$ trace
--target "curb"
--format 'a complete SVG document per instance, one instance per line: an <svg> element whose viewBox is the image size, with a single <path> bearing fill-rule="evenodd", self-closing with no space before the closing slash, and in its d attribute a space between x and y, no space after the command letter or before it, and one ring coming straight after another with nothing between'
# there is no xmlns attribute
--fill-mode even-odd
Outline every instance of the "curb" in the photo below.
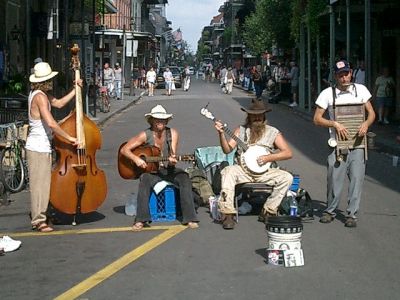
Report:
<svg viewBox="0 0 400 300"><path fill-rule="evenodd" d="M104 118L103 119L98 121L97 124L97 125L101 127L105 125L107 121L108 121L114 116L118 114L124 110L136 104L139 104L142 99L145 92L142 92L139 96L131 101L126 105L123 106L116 110L111 112ZM121 101L121 100L119 100L117 101Z"/></svg>

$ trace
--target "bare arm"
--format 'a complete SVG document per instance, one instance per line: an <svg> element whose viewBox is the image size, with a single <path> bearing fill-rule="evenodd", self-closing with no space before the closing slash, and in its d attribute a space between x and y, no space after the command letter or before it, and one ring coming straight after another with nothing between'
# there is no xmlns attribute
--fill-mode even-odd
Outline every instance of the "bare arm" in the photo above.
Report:
<svg viewBox="0 0 400 300"><path fill-rule="evenodd" d="M237 145L236 141L233 139L231 139L228 141L225 135L224 130L224 126L220 121L216 121L215 123L215 127L219 135L220 144L222 149L225 154L227 154L233 151ZM235 132L234 130L234 135L237 136L239 136L240 130L240 128L236 128Z"/></svg>
<svg viewBox="0 0 400 300"><path fill-rule="evenodd" d="M278 152L260 156L257 160L260 165L262 165L268 162L280 161L289 159L293 157L292 151L281 133L279 133L276 137L274 143L275 147L279 150Z"/></svg>
<svg viewBox="0 0 400 300"><path fill-rule="evenodd" d="M41 93L37 93L34 97L32 101L31 110L31 115L35 116L38 113L40 117L49 127L54 133L62 137L71 143L77 146L77 138L73 137L68 134L62 129L54 118L49 110L48 104L48 100L45 94Z"/></svg>
<svg viewBox="0 0 400 300"><path fill-rule="evenodd" d="M178 150L179 140L179 134L176 129L172 128L171 129L171 140L172 138L171 145L171 152L172 152L169 158L168 158L170 166L171 165L176 165L177 161L176 156Z"/></svg>
<svg viewBox="0 0 400 300"><path fill-rule="evenodd" d="M61 108L63 107L75 97L76 91L74 87L70 92L63 97L59 99L56 98L52 96L48 96L52 107ZM78 82L78 84L81 88L83 86L83 82L81 78Z"/></svg>
<svg viewBox="0 0 400 300"><path fill-rule="evenodd" d="M141 168L145 169L147 166L146 162L138 156L132 153L133 150L142 145L146 143L146 133L143 131L137 135L131 138L121 149L121 154L128 158L129 159L137 166Z"/></svg>
<svg viewBox="0 0 400 300"><path fill-rule="evenodd" d="M365 102L365 108L367 112L368 116L366 120L361 125L358 133L360 136L364 136L368 132L368 128L372 125L375 119L375 112L370 101L369 100L366 104Z"/></svg>

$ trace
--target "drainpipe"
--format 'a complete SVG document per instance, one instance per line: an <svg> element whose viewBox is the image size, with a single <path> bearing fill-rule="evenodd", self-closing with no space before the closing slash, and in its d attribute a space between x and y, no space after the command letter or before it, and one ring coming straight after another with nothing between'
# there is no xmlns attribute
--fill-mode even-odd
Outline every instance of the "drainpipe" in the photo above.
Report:
<svg viewBox="0 0 400 300"><path fill-rule="evenodd" d="M371 41L370 39L371 35L370 8L370 0L365 0L365 28L364 33L365 31L364 44L365 61L366 77L366 85L371 91L371 76L372 72L371 53L371 44L370 46Z"/></svg>
<svg viewBox="0 0 400 300"><path fill-rule="evenodd" d="M350 63L351 59L350 46L351 37L350 39L350 0L346 0L346 49L347 59Z"/></svg>
<svg viewBox="0 0 400 300"><path fill-rule="evenodd" d="M335 63L335 14L333 9L333 5L330 5L329 7L330 19L330 66L331 80L332 80L331 84L333 84L334 76L333 71L333 67Z"/></svg>

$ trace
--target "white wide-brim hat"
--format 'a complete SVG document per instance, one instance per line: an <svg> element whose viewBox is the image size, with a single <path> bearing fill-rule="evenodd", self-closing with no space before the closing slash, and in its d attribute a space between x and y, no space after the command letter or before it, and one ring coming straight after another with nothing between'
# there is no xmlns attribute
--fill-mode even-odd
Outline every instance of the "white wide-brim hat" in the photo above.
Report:
<svg viewBox="0 0 400 300"><path fill-rule="evenodd" d="M52 78L58 74L58 72L52 70L49 64L45 62L40 62L34 65L34 72L29 78L30 82L35 83L43 82Z"/></svg>
<svg viewBox="0 0 400 300"><path fill-rule="evenodd" d="M170 114L166 112L165 108L161 105L156 105L158 106L153 107L150 113L146 113L144 117L148 120L150 117L158 119L171 119L173 118L173 114Z"/></svg>

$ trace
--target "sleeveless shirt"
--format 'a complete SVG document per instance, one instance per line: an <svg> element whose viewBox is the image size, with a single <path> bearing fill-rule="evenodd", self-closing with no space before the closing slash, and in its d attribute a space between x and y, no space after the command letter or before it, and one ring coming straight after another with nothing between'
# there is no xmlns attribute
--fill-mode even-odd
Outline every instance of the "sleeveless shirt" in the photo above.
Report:
<svg viewBox="0 0 400 300"><path fill-rule="evenodd" d="M29 127L29 131L27 139L25 148L31 151L40 152L51 153L51 147L52 131L45 122L41 119L33 119L31 115L31 104L34 97L37 93L44 93L39 90L34 90L36 91L31 91L28 100L28 107ZM51 108L50 102L48 103L49 111Z"/></svg>
<svg viewBox="0 0 400 300"><path fill-rule="evenodd" d="M277 128L267 125L265 125L266 129L263 136L255 143L258 145L264 146L266 147L270 150L275 150L274 142L276 138L276 137L280 132ZM240 126L239 138L243 141L248 145L248 141L250 137L250 128L245 128L244 126Z"/></svg>
<svg viewBox="0 0 400 300"><path fill-rule="evenodd" d="M155 145L153 133L153 131L149 128L145 130L146 138L146 144L153 146ZM162 146L162 156L164 157L168 157L169 155L169 148L167 140L168 140L167 135L166 133L166 137ZM170 128L166 127L166 131L170 130Z"/></svg>

